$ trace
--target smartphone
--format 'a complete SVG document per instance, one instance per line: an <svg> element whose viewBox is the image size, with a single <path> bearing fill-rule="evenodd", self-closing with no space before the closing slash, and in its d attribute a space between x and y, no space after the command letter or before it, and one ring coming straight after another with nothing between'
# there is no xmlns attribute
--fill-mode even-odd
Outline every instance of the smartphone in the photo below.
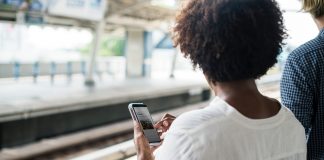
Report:
<svg viewBox="0 0 324 160"><path fill-rule="evenodd" d="M142 129L145 136L149 142L150 145L152 146L156 146L160 144L161 142L161 140L156 130L153 125L153 121L148 109L146 105L142 103L130 103L128 107L133 120L136 120L140 125Z"/></svg>

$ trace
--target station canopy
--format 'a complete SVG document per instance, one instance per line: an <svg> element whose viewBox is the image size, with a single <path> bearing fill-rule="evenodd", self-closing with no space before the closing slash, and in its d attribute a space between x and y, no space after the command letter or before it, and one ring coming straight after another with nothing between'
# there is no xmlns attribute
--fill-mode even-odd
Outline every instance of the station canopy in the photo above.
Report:
<svg viewBox="0 0 324 160"><path fill-rule="evenodd" d="M162 23L170 23L175 15L179 1L175 0L97 0L27 0L0 0L0 21L9 21L19 23L21 18L18 13L24 13L23 19L25 19L24 23L38 24L59 25L80 27L93 28L96 23L100 20L104 20L106 24L105 30L109 31L119 27L142 28L150 28L165 29ZM100 11L104 11L104 13L100 13ZM100 14L102 14L102 18L100 18Z"/></svg>

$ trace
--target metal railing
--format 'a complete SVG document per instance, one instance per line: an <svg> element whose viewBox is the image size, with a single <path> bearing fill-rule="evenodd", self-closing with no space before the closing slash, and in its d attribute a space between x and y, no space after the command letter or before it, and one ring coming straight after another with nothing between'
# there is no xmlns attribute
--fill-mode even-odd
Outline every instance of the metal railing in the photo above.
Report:
<svg viewBox="0 0 324 160"><path fill-rule="evenodd" d="M41 62L37 61L32 63L24 63L17 61L9 63L0 63L0 78L12 78L17 81L23 77L32 77L34 82L37 83L38 78L41 76L49 76L52 83L55 81L55 77L65 75L69 81L73 76L77 74L85 76L87 72L87 67L88 63L85 61L78 61L56 62L55 61L49 62ZM113 77L118 76L125 75L125 58L121 57L115 57L107 59L97 61L94 69L95 75L101 78L103 74L106 74Z"/></svg>

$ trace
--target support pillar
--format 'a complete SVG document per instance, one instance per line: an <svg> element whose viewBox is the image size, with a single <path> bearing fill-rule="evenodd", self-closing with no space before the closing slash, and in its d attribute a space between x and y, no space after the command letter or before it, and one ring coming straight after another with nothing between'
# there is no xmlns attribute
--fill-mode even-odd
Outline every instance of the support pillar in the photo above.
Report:
<svg viewBox="0 0 324 160"><path fill-rule="evenodd" d="M180 49L179 48L175 48L174 51L174 53L172 61L171 69L170 78L175 78L175 73L176 67L177 57Z"/></svg>
<svg viewBox="0 0 324 160"><path fill-rule="evenodd" d="M94 76L94 71L96 63L97 52L98 52L100 46L101 36L102 35L104 31L105 21L103 20L99 22L98 23L96 27L93 41L93 45L91 54L90 59L88 63L86 77L85 81L85 85L90 86L91 86L95 85Z"/></svg>
<svg viewBox="0 0 324 160"><path fill-rule="evenodd" d="M152 37L152 33L142 30L128 30L127 33L127 37L126 44L127 42L126 53L126 73L128 78L149 77L150 77L151 73L151 60L153 49Z"/></svg>

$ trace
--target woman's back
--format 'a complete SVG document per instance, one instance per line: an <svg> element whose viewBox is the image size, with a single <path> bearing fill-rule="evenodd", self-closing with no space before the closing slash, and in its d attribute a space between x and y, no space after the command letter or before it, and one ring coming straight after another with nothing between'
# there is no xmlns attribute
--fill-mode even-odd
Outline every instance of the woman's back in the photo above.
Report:
<svg viewBox="0 0 324 160"><path fill-rule="evenodd" d="M306 159L306 140L304 129L291 112L284 107L279 107L278 102L265 97L259 93L255 80L266 74L269 69L277 62L276 58L280 52L283 40L286 36L281 12L275 0L188 0L176 18L173 36L175 45L179 47L184 56L189 58L194 66L202 70L210 87L217 97L207 108L190 112L182 115L176 119L167 132L165 139L157 150L155 160L206 160L210 159L225 160L302 160ZM150 160L154 159L148 145L137 126L135 126L135 142L140 159Z"/></svg>
<svg viewBox="0 0 324 160"><path fill-rule="evenodd" d="M263 119L251 119L244 116L224 101L216 97L209 106L203 109L186 113L177 118L168 131L162 146L156 152L156 159L181 160L207 160L211 159L228 160L302 160L306 159L306 147L304 129L291 112L285 107L281 107L280 111L275 115L269 118Z"/></svg>

